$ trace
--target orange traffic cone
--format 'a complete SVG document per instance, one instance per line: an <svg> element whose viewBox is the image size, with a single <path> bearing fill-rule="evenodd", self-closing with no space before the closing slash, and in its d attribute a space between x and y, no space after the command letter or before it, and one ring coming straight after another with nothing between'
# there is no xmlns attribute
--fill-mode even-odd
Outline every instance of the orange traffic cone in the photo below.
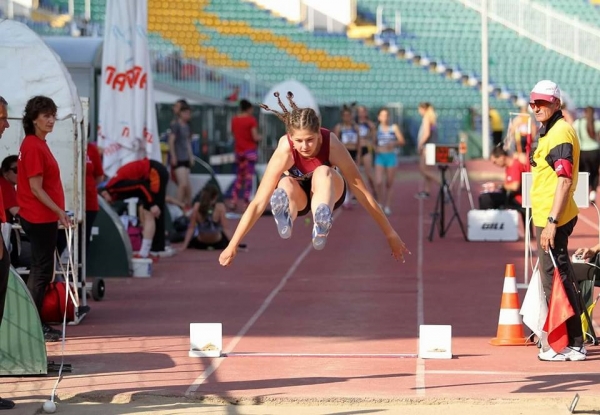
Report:
<svg viewBox="0 0 600 415"><path fill-rule="evenodd" d="M520 308L516 281L514 264L506 264L505 276L497 334L495 338L491 339L490 344L498 346L519 345L527 345L527 339L524 334L521 316L519 313Z"/></svg>

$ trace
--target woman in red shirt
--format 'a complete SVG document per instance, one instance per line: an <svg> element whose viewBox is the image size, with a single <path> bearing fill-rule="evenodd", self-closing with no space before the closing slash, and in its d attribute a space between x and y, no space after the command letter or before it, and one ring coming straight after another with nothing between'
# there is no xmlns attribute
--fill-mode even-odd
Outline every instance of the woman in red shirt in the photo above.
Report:
<svg viewBox="0 0 600 415"><path fill-rule="evenodd" d="M65 227L71 226L65 210L65 198L58 164L47 144L46 137L53 130L56 119L57 108L52 99L42 96L36 96L27 102L23 119L23 127L26 135L20 147L18 164L17 189L17 198L21 225L30 240L32 254L30 272L27 284L40 316L45 291L54 274L54 255L57 243L58 221ZM47 341L58 341L63 334L44 323L42 327Z"/></svg>
<svg viewBox="0 0 600 415"><path fill-rule="evenodd" d="M291 237L292 225L296 217L312 211L314 224L312 241L314 249L323 249L332 223L332 211L343 203L347 183L349 189L377 223L385 235L393 255L397 259L402 259L407 249L398 235L391 226L386 216L366 187L357 166L345 147L333 133L321 127L319 117L312 108L299 108L293 100L293 94L288 92L288 97L292 110L288 110L279 98L279 93L275 93L283 113L271 110L263 104L262 108L274 112L286 125L287 134L280 138L278 146L269 162L256 194L243 215L228 246L221 254L219 259L222 266L230 265L236 255L238 245L263 213L269 200L280 236L285 239Z"/></svg>
<svg viewBox="0 0 600 415"><path fill-rule="evenodd" d="M236 211L239 193L242 192L245 204L248 204L252 187L252 180L255 174L255 166L258 157L257 150L257 143L261 138L257 130L257 122L253 115L253 107L251 103L245 99L240 101L240 113L234 117L231 122L231 128L234 139L234 149L236 160L237 177L233 185L230 208Z"/></svg>

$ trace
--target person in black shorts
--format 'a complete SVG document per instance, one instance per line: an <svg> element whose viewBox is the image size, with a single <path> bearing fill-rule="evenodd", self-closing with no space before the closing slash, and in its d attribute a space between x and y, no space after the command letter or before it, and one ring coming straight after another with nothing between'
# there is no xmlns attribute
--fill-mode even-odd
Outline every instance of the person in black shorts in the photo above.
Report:
<svg viewBox="0 0 600 415"><path fill-rule="evenodd" d="M168 138L170 163L175 180L178 186L177 190L176 199L188 207L191 203L191 195L190 172L194 162L194 158L191 146L191 129L189 124L191 117L191 107L186 103L180 103L176 121L171 124L171 131Z"/></svg>

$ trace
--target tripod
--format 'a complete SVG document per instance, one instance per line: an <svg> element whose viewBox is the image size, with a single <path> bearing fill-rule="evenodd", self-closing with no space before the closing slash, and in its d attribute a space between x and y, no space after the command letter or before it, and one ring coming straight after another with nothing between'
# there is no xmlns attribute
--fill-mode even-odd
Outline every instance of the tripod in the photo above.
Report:
<svg viewBox="0 0 600 415"><path fill-rule="evenodd" d="M456 171L450 185L450 188L453 188L454 184L457 179L460 179L458 190L458 205L460 209L462 197L462 190L465 189L469 200L471 210L475 209L468 174L464 160L464 156L461 152L459 155L459 167Z"/></svg>
<svg viewBox="0 0 600 415"><path fill-rule="evenodd" d="M457 210L455 202L451 192L450 187L446 179L446 173L448 169L448 165L438 165L441 175L441 183L437 198L435 212L432 214L433 218L429 236L429 241L433 240L436 223L439 227L439 235L442 239L446 234L453 220L456 218L462 232L464 239L467 240L467 236L461 219ZM453 210L453 213L449 220L447 226L445 222L445 210L446 198L449 200ZM439 225L438 222L438 217L439 219Z"/></svg>

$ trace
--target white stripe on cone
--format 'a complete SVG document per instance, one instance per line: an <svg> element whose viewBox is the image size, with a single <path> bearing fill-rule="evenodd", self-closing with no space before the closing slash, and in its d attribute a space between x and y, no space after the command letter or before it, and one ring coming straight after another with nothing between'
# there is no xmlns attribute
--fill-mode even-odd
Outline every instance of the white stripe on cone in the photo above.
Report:
<svg viewBox="0 0 600 415"><path fill-rule="evenodd" d="M519 309L501 309L499 317L499 325L522 325L521 315L519 313Z"/></svg>
<svg viewBox="0 0 600 415"><path fill-rule="evenodd" d="M505 277L504 281L503 292L504 293L517 293L516 278L514 277Z"/></svg>

